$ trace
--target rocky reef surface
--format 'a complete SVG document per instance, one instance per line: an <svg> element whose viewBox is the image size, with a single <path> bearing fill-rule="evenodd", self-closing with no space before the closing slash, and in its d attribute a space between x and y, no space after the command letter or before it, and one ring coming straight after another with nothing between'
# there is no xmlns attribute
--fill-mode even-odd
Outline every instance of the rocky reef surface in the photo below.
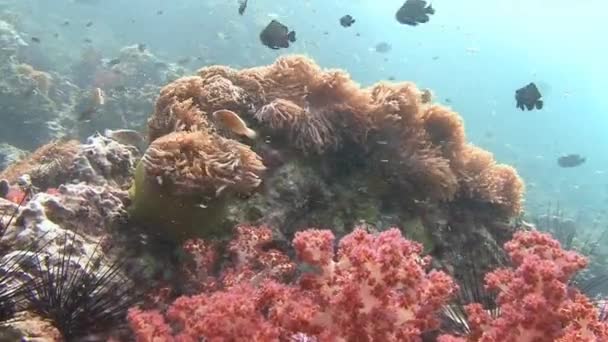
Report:
<svg viewBox="0 0 608 342"><path fill-rule="evenodd" d="M512 221L522 210L523 185L513 168L496 163L491 154L467 143L460 117L449 108L434 103L412 83L382 83L363 89L340 70L323 70L312 61L300 56L288 56L268 66L239 70L218 66L203 68L194 76L178 78L161 89L147 88L148 79L132 80L120 85L159 95L148 123L150 145L142 156L137 148L95 133L84 140L55 139L10 165L0 175L8 189L0 203L3 216L3 258L14 261L15 256L33 254L31 258L20 258L19 268L11 271L17 282L26 283L65 259L66 255L83 277L99 278L100 269L114 265L112 260L121 259L120 282L141 284L141 290L154 283L172 287L174 296L187 291L177 285L183 277L180 252L183 241L201 237L221 245L229 241L235 226L245 223L269 228L272 243L290 253L290 241L305 228L331 228L338 239L357 227L376 233L397 226L407 238L420 242L436 266L449 270L456 278L464 272L473 253L481 271L503 263L504 254L500 246L511 237L515 226ZM115 69L121 74L150 74L154 81L167 83L167 73L149 73L162 62L135 46L125 48ZM257 134L245 137L212 114L219 110L230 110ZM120 105L126 102L110 100L104 109L112 113L112 123L123 113L144 111ZM6 325L10 333L33 337L19 322ZM25 309L19 316L39 321L41 313ZM94 254L104 255L97 267L86 267ZM67 332L51 318L50 326L65 338ZM44 260L44 267L27 259ZM148 271L141 273L132 270L144 267Z"/></svg>

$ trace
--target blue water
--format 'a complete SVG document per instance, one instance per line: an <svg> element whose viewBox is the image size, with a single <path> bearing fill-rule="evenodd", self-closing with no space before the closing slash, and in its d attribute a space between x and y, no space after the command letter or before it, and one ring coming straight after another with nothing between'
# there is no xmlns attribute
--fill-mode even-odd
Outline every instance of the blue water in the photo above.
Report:
<svg viewBox="0 0 608 342"><path fill-rule="evenodd" d="M251 0L244 16L237 15L237 0L178 0L169 2L158 0L102 0L98 1L32 0L6 1L0 2L3 7L21 15L20 30L42 38L47 52L74 58L79 56L85 37L93 40L92 45L104 52L104 57L111 58L122 46L144 42L153 53L171 61L186 56L198 56L202 58L191 65L192 70L207 64L216 63L242 67L267 64L283 53L305 53L325 67L338 67L348 70L354 79L366 86L389 77L416 82L420 87L433 89L437 101L450 106L464 117L469 140L493 152L498 160L515 166L528 184L528 210L541 212L548 202L558 202L573 215L601 210L608 204L608 139L605 134L608 127L608 67L607 20L608 4L600 0L574 1L557 0L549 1L499 0L433 1L436 13L428 23L415 27L401 25L394 20L394 14L402 0L363 1L345 0L341 1ZM288 49L275 51L262 46L258 39L259 31L272 19L277 19L296 31L298 40ZM532 81L536 82L544 96L545 106L542 111L522 112L515 108L514 90ZM587 162L578 168L566 169L557 167L556 158L566 153L579 153L587 158ZM357 21L352 27L344 28L337 23L343 14L351 14ZM372 49L379 42L388 42L393 49L383 55ZM69 29L60 25L66 19L71 20ZM90 20L95 24L90 29L83 26ZM60 38L50 37L57 32Z"/></svg>

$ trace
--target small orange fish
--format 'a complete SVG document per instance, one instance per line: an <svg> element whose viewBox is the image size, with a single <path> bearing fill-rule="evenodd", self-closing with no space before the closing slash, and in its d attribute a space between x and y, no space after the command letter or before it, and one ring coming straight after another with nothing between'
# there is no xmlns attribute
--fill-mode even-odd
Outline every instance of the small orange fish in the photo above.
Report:
<svg viewBox="0 0 608 342"><path fill-rule="evenodd" d="M249 128L246 124L237 114L232 111L228 110L217 110L211 115L215 120L226 128L237 134L245 136L250 139L254 139L257 137L257 133L253 130Z"/></svg>

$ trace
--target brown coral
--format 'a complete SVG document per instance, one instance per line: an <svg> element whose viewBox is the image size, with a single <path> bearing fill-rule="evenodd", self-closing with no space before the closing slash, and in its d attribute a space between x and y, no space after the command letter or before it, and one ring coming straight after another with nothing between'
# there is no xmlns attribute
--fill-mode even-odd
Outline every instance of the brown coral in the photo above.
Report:
<svg viewBox="0 0 608 342"><path fill-rule="evenodd" d="M48 96L50 90L52 85L52 76L46 72L35 70L31 65L27 64L20 64L16 66L16 71L23 76L29 79L33 82L40 93L46 96Z"/></svg>
<svg viewBox="0 0 608 342"><path fill-rule="evenodd" d="M173 190L175 194L211 194L218 195L225 190L233 190L239 192L248 192L260 185L262 173L265 169L260 157L247 146L238 142L204 131L194 132L175 132L155 140L149 147L142 159L142 164L147 175L155 179L165 180L174 186Z"/></svg>
<svg viewBox="0 0 608 342"><path fill-rule="evenodd" d="M522 209L523 194L525 189L523 182L515 169L509 166L501 164L497 164L494 160L492 154L475 146L467 145L458 156L459 159L455 162L459 175L461 185L460 189L462 197L479 201L493 204L503 211L508 216L514 216L519 214Z"/></svg>
<svg viewBox="0 0 608 342"><path fill-rule="evenodd" d="M157 103L155 115L150 119L151 139L173 131L192 131L203 122L207 123L207 116L215 110L226 109L238 112L249 125L252 119L268 135L286 137L289 145L305 153L323 154L353 143L368 154L365 158L387 174L393 183L416 192L412 196L448 201L464 198L495 205L509 215L517 214L521 209L523 186L514 169L497 165L491 155L484 151L467 146L463 123L459 115L450 109L430 103L432 96L431 92L418 89L413 83L381 83L362 89L346 72L339 70L323 70L309 58L301 56L280 57L271 65L241 70L218 66L200 69L197 76L180 79L164 88ZM190 120L184 124L184 116L173 108L185 108Z"/></svg>
<svg viewBox="0 0 608 342"><path fill-rule="evenodd" d="M322 153L325 149L336 147L339 143L339 138L335 133L331 124L324 116L308 112L296 104L288 100L282 99L276 99L256 112L255 117L258 121L276 131L285 131L295 147L305 152L312 150L318 153Z"/></svg>
<svg viewBox="0 0 608 342"><path fill-rule="evenodd" d="M25 174L30 175L33 185L39 188L44 189L51 187L55 187L63 183L68 177L70 167L79 150L79 142L75 140L64 141L58 139L40 147L26 158L10 166L0 174L0 179L6 179L11 183L17 182L18 178Z"/></svg>

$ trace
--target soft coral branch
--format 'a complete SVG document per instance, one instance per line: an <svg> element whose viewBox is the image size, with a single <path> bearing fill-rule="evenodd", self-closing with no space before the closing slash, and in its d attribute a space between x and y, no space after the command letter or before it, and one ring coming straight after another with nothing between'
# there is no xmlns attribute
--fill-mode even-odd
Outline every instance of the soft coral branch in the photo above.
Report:
<svg viewBox="0 0 608 342"><path fill-rule="evenodd" d="M310 273L303 276L300 283L302 289L309 292L318 307L318 311L313 320L323 331L322 336L330 340L393 341L417 340L422 332L436 327L435 314L455 291L455 285L446 273L432 271L428 274L425 269L429 261L420 257L422 245L403 238L399 229L394 228L376 235L370 234L361 229L357 229L342 239L335 256L333 245L334 236L330 231L310 230L298 233L294 239L294 246L298 256L301 260L318 268L319 272Z"/></svg>
<svg viewBox="0 0 608 342"><path fill-rule="evenodd" d="M550 235L533 231L516 233L511 241L505 244L505 248L513 264L513 268L503 268L487 274L485 279L487 288L498 292L497 302L500 307L500 315L493 320L477 305L470 305L467 309L469 320L475 333L468 336L467 340L491 342L496 341L546 342L555 341L608 341L608 331L605 324L599 321L599 313L586 296L567 286L574 274L586 266L586 259L575 252L565 251ZM455 341L452 336L442 336L440 342Z"/></svg>
<svg viewBox="0 0 608 342"><path fill-rule="evenodd" d="M315 338L319 341L419 341L422 332L436 327L435 314L456 289L452 281L445 273L424 271L429 261L420 257L421 245L404 239L398 229L392 229L374 236L359 229L343 238L336 252L334 248L334 236L330 231L310 230L296 234L294 245L299 259L318 270L303 275L298 283L291 284L279 283L285 277L276 277L293 271L293 265L286 256L276 251L265 251L260 247L271 239L269 230L240 225L235 239L228 247L233 256L233 266L225 270L228 274L221 278L224 290L177 298L164 315L174 329L170 335L178 341L188 341L203 338L212 341L271 341L308 338ZM167 325L156 312L143 312L133 309L129 317L131 325L137 336L154 336L167 331ZM142 315L150 315L150 325L142 324Z"/></svg>

